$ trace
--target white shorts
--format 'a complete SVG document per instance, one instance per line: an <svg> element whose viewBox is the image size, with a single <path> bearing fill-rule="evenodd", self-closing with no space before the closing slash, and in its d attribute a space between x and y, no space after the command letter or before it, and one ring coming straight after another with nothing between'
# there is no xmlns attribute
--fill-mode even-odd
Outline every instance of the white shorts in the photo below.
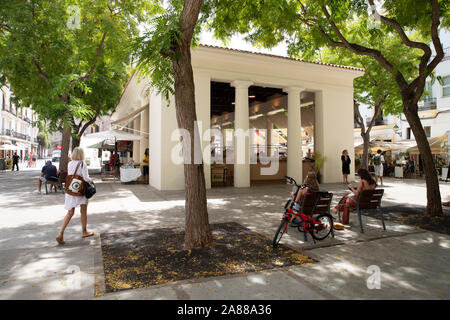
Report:
<svg viewBox="0 0 450 320"><path fill-rule="evenodd" d="M381 177L383 176L383 166L381 165L377 166L374 166L375 175Z"/></svg>

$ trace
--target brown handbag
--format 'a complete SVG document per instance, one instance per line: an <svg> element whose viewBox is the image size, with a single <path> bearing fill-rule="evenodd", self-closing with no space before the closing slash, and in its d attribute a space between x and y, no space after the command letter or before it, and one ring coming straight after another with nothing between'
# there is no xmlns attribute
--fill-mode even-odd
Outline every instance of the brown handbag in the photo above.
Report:
<svg viewBox="0 0 450 320"><path fill-rule="evenodd" d="M69 175L66 177L65 188L65 193L66 193L73 196L84 196L85 194L86 187L86 183L82 176L76 174L78 171L79 167L82 162L79 162L77 166L73 175Z"/></svg>

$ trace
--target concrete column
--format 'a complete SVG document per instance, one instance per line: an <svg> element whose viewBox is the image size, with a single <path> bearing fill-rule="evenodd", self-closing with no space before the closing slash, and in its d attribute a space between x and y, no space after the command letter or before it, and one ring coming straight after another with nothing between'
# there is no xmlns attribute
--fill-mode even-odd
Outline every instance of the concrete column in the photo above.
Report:
<svg viewBox="0 0 450 320"><path fill-rule="evenodd" d="M248 134L249 126L249 110L248 89L253 83L249 81L236 80L231 83L232 86L236 88L235 93L235 117L234 128L235 132L234 139L234 187L250 187L250 172L249 141L250 137L243 134Z"/></svg>
<svg viewBox="0 0 450 320"><path fill-rule="evenodd" d="M139 141L133 141L133 159L134 163L141 163L142 161L140 152L140 148L141 142ZM141 129L141 121L140 116L141 115L137 116L133 122L133 128L140 131ZM139 134L139 132L135 131L133 131L133 134Z"/></svg>
<svg viewBox="0 0 450 320"><path fill-rule="evenodd" d="M273 139L272 139L274 124L273 126L273 122L268 119L266 121L266 140L267 148L266 153L268 157L271 157L273 152L271 145L273 144Z"/></svg>
<svg viewBox="0 0 450 320"><path fill-rule="evenodd" d="M344 87L336 88L331 87L315 93L315 150L325 157L325 161L321 171L323 183L336 183L342 181L342 174L340 157L344 149L347 149L351 160L349 181L354 181L355 172L354 167L355 160L354 151L354 127L353 89L351 86L346 91Z"/></svg>
<svg viewBox="0 0 450 320"><path fill-rule="evenodd" d="M204 73L198 72L194 74L195 98L197 119L199 126L199 131L203 155L203 161L205 180L205 185L207 189L211 189L211 171L210 166L211 158L210 145L211 135L206 133L209 132L211 120L211 101L210 97L211 87L210 89L211 80L210 75Z"/></svg>
<svg viewBox="0 0 450 320"><path fill-rule="evenodd" d="M150 96L150 111L146 118L150 120L150 145L149 149L150 161L149 165L150 185L159 190L184 190L184 166L182 162L176 162L181 159L173 155L182 154L179 147L179 134L174 100L173 96L168 103L160 94L152 92Z"/></svg>
<svg viewBox="0 0 450 320"><path fill-rule="evenodd" d="M287 160L287 175L295 179L298 184L302 183L302 148L301 125L300 93L305 89L298 87L288 87L282 90L288 93L288 120L287 137L288 135L287 144L288 149L287 151L288 155Z"/></svg>

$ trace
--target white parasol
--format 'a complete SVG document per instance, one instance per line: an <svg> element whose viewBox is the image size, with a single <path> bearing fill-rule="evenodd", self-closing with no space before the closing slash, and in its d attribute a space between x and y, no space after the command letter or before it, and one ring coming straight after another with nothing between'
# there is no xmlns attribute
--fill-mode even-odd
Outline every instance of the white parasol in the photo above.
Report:
<svg viewBox="0 0 450 320"><path fill-rule="evenodd" d="M0 145L0 150L7 150L18 151L22 149L14 145L10 144L2 144L4 145Z"/></svg>
<svg viewBox="0 0 450 320"><path fill-rule="evenodd" d="M83 137L90 139L90 138L94 139L113 139L116 141L124 140L126 141L141 140L143 137L139 135L133 134L126 132L115 130L107 130L109 131L104 131L88 134L87 134Z"/></svg>

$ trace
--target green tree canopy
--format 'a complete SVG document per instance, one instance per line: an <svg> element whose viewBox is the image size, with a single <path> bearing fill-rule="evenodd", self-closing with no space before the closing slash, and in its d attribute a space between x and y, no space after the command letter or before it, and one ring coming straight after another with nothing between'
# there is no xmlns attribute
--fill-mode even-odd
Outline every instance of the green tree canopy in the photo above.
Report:
<svg viewBox="0 0 450 320"><path fill-rule="evenodd" d="M126 76L126 67L130 62L131 49L129 44L132 38L137 36L139 23L146 21L153 10L153 2L145 0L122 0L118 1L104 0L91 1L87 0L24 0L22 1L9 1L0 6L0 71L4 78L10 83L16 99L20 104L30 106L49 124L52 130L65 128L69 128L69 140L72 128L75 139L79 136L78 129L83 128L81 121L89 122L94 117L114 108L113 100L117 98ZM67 142L63 140L63 154Z"/></svg>
<svg viewBox="0 0 450 320"><path fill-rule="evenodd" d="M377 0L242 0L211 0L206 3L202 20L214 33L218 38L227 39L235 32L246 34L246 39L255 44L271 48L284 40L288 45L289 54L312 60L324 47L341 48L363 57L370 57L394 78L396 86L391 92L400 92L403 112L413 132L423 159L424 169L427 186L427 212L431 215L443 215L438 180L429 144L418 114L418 102L423 96L426 80L430 76L444 56L444 52L439 36L439 29L450 25L450 2L446 0L386 0L377 8ZM395 51L399 42L404 48L418 53L419 58L406 62L389 54ZM422 40L417 42L414 37L415 32L419 33Z"/></svg>

